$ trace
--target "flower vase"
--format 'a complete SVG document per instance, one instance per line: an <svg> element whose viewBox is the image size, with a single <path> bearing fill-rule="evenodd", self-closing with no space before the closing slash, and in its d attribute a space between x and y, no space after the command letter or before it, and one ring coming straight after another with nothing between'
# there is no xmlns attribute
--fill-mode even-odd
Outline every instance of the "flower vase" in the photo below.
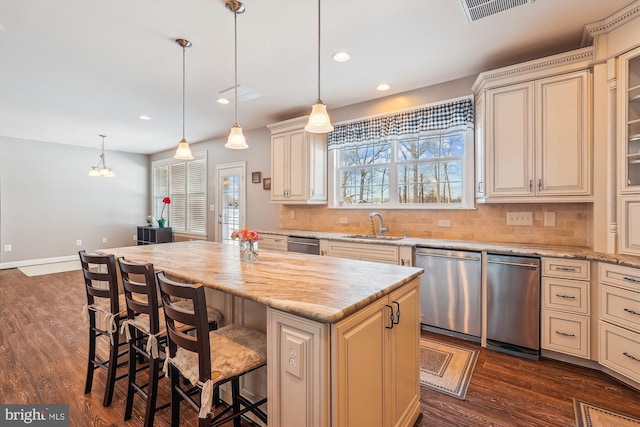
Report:
<svg viewBox="0 0 640 427"><path fill-rule="evenodd" d="M253 241L240 241L240 253L241 261L251 263L257 260L258 256L258 243Z"/></svg>
<svg viewBox="0 0 640 427"><path fill-rule="evenodd" d="M165 226L166 219L162 218L158 218L160 219L157 219L159 229L160 228L164 228Z"/></svg>

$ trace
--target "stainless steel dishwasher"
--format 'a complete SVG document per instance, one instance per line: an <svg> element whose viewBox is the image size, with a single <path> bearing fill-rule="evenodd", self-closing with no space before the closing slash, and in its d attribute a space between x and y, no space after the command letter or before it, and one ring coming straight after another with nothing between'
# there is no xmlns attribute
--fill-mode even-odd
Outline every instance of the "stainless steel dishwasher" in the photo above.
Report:
<svg viewBox="0 0 640 427"><path fill-rule="evenodd" d="M486 270L487 290L487 347L499 351L531 359L538 359L540 351L540 258L488 254Z"/></svg>
<svg viewBox="0 0 640 427"><path fill-rule="evenodd" d="M423 328L437 332L458 336L473 341L479 341L481 334L481 254L477 252L462 251L417 247L415 252L416 266L423 268L424 272L420 277L421 324Z"/></svg>
<svg viewBox="0 0 640 427"><path fill-rule="evenodd" d="M287 252L293 252L310 254L319 255L320 251L319 239L315 238L298 237L294 236L289 236L287 240Z"/></svg>

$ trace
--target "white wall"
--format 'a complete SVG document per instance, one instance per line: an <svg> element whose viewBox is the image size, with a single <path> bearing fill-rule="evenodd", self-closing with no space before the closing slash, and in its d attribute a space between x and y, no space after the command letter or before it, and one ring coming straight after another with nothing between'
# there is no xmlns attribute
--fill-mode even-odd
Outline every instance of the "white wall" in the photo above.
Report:
<svg viewBox="0 0 640 427"><path fill-rule="evenodd" d="M70 256L77 257L77 252L82 249L90 251L100 248L124 246L135 244L131 237L136 233L136 226L145 224L145 218L149 209L149 187L148 156L120 152L106 151L107 164L116 172L117 177L112 179L88 177L88 170L99 161L100 150L98 149L5 137L0 137L0 268L5 268L31 264L38 260ZM8 243L13 247L11 252L3 251ZM82 246L76 246L76 240L82 240ZM105 236L108 243L101 243Z"/></svg>

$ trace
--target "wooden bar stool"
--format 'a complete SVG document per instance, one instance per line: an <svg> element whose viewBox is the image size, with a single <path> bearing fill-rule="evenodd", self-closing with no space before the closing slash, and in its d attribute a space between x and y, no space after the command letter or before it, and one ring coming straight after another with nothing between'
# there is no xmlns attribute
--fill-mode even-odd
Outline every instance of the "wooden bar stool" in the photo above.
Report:
<svg viewBox="0 0 640 427"><path fill-rule="evenodd" d="M160 350L161 346L166 344L166 325L163 312L159 307L159 299L154 268L152 264L135 264L119 259L118 263L120 268L127 310L127 318L122 324L122 330L126 335L129 345L129 362L127 395L124 419L128 420L132 418L133 402L136 393L146 400L144 427L153 427L156 412L169 406L169 402L156 408L158 385L161 369L164 359ZM144 384L137 383L137 373L146 367L137 368L138 361L147 363L148 373L148 381Z"/></svg>
<svg viewBox="0 0 640 427"><path fill-rule="evenodd" d="M258 407L266 403L266 398L253 403L240 394L239 377L266 365L266 357L267 343L265 334L236 324L228 325L213 331L208 331L204 288L202 284L187 284L171 281L161 271L157 276L165 316L169 350L164 369L171 376L171 427L178 427L180 423L180 404L183 399L198 412L200 427L219 426L233 420L235 427L240 427L242 415L251 412L266 424L268 416ZM231 381L232 403L214 416L213 412L214 394L220 385ZM176 305L176 299L185 299L189 304ZM192 386L184 388L182 378L188 379ZM195 329L188 333L184 331L183 326L191 327ZM199 401L194 399L193 395L199 395Z"/></svg>
<svg viewBox="0 0 640 427"><path fill-rule="evenodd" d="M85 394L91 392L95 368L99 368L107 371L107 375L103 406L110 406L113 398L115 381L127 377L127 374L117 376L117 368L126 364L126 360L118 364L119 358L125 356L127 350L120 352L120 347L126 348L126 343L120 343L119 336L119 329L121 322L126 316L124 295L119 295L117 273L114 255L87 254L83 249L79 253L85 284L87 301L82 314L88 318L89 326L89 342L87 372L85 386ZM109 355L106 361L96 353L97 341L100 336L108 337L109 341Z"/></svg>

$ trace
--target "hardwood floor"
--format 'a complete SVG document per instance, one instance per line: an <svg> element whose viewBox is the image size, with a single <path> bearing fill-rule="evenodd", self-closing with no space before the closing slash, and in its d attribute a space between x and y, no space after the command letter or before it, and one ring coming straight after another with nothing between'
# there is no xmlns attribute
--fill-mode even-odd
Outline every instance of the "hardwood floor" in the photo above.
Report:
<svg viewBox="0 0 640 427"><path fill-rule="evenodd" d="M117 382L112 406L106 409L101 405L105 373L97 370L92 393L84 395L83 390L86 370L87 332L81 313L85 299L81 272L77 271L32 277L25 276L18 269L0 270L0 403L70 404L70 426L141 426L144 414L142 401L135 398L133 420L124 423L123 416L126 393L125 380ZM635 416L640 418L640 393L623 385L600 372L548 360L534 362L480 348L477 344L448 337L422 332L427 336L481 350L465 401L424 388L420 391L423 417L418 426L575 426L572 397ZM156 426L169 426L169 410L165 409L156 415ZM197 425L195 416L188 416L181 425L188 427ZM168 401L168 393L162 393L160 402Z"/></svg>

